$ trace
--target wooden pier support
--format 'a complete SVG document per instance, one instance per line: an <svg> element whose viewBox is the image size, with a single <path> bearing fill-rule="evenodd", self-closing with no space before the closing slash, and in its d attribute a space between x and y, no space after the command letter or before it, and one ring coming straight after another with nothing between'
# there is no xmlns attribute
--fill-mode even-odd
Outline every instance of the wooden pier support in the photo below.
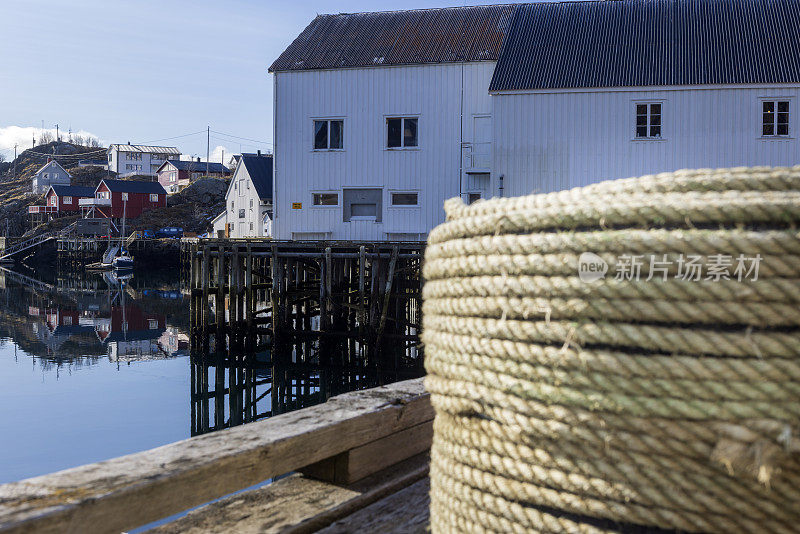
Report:
<svg viewBox="0 0 800 534"><path fill-rule="evenodd" d="M313 363L320 366L359 366L363 368L422 366L422 354L419 346L423 243L295 242L211 239L186 243L191 269L191 336L195 352L240 355L264 352L275 366Z"/></svg>

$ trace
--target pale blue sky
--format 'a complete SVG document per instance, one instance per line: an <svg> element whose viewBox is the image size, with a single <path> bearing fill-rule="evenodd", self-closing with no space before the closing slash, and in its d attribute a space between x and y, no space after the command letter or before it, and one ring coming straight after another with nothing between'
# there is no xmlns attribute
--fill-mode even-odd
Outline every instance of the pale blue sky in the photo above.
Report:
<svg viewBox="0 0 800 534"><path fill-rule="evenodd" d="M0 149L7 156L17 138L9 134L8 126L53 127L91 132L104 141L143 143L204 130L209 126L218 132L268 142L272 142L272 80L266 68L317 14L466 5L463 1L433 0L347 0L337 1L179 0L0 0ZM184 153L206 156L205 134L158 142L177 145ZM220 145L234 151L254 151L269 145L213 134L212 147Z"/></svg>

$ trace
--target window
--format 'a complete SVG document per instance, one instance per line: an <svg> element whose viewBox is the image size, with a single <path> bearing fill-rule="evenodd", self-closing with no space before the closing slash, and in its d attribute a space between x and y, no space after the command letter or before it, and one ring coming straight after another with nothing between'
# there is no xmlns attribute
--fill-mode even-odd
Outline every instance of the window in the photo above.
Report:
<svg viewBox="0 0 800 534"><path fill-rule="evenodd" d="M339 150L343 149L343 120L314 120L314 150Z"/></svg>
<svg viewBox="0 0 800 534"><path fill-rule="evenodd" d="M49 177L49 173L44 173L43 176L44 179L48 179Z"/></svg>
<svg viewBox="0 0 800 534"><path fill-rule="evenodd" d="M121 195L121 197L123 201L127 201L128 199L128 193L124 192Z"/></svg>
<svg viewBox="0 0 800 534"><path fill-rule="evenodd" d="M238 185L238 191L240 198L242 195L243 197L245 193L244 190L244 182L245 182L244 178L243 178L239 180Z"/></svg>
<svg viewBox="0 0 800 534"><path fill-rule="evenodd" d="M169 175L171 183L176 181L176 173L174 172L170 172Z"/></svg>
<svg viewBox="0 0 800 534"><path fill-rule="evenodd" d="M142 153L137 153L127 152L126 155L126 159L128 160L137 161L141 161L142 159Z"/></svg>
<svg viewBox="0 0 800 534"><path fill-rule="evenodd" d="M418 118L387 118L387 148L412 148L418 146Z"/></svg>
<svg viewBox="0 0 800 534"><path fill-rule="evenodd" d="M313 193L313 199L312 204L315 206L338 206L338 193Z"/></svg>
<svg viewBox="0 0 800 534"><path fill-rule="evenodd" d="M253 207L253 199L250 199L249 202L249 206L251 210Z"/></svg>
<svg viewBox="0 0 800 534"><path fill-rule="evenodd" d="M348 222L352 220L372 220L376 222L382 222L382 190L378 188L373 189L343 189L343 221Z"/></svg>
<svg viewBox="0 0 800 534"><path fill-rule="evenodd" d="M250 222L249 225L249 230L252 231L253 231L254 226L252 222Z"/></svg>
<svg viewBox="0 0 800 534"><path fill-rule="evenodd" d="M769 136L773 137L789 135L789 101L762 101L762 136Z"/></svg>
<svg viewBox="0 0 800 534"><path fill-rule="evenodd" d="M158 321L155 319L148 319L148 329L153 330L157 329L158 327Z"/></svg>
<svg viewBox="0 0 800 534"><path fill-rule="evenodd" d="M239 217L240 219L245 218L245 209L239 209Z"/></svg>
<svg viewBox="0 0 800 534"><path fill-rule="evenodd" d="M59 174L57 172L52 174L54 175L52 176L53 180L55 180L59 178Z"/></svg>
<svg viewBox="0 0 800 534"><path fill-rule="evenodd" d="M150 194L150 202L156 203L159 201L159 197L158 194Z"/></svg>
<svg viewBox="0 0 800 534"><path fill-rule="evenodd" d="M661 129L662 103L636 103L636 138L641 139L654 139L661 138Z"/></svg>
<svg viewBox="0 0 800 534"><path fill-rule="evenodd" d="M72 204L72 197L70 196L65 196L63 199L63 203L68 204Z"/></svg>
<svg viewBox="0 0 800 534"><path fill-rule="evenodd" d="M391 206L418 206L418 192L391 192Z"/></svg>
<svg viewBox="0 0 800 534"><path fill-rule="evenodd" d="M56 206L57 204L57 198L58 197L54 196L50 198L50 205L52 206Z"/></svg>
<svg viewBox="0 0 800 534"><path fill-rule="evenodd" d="M472 204L476 202L482 198L482 197L481 193L469 193L468 196L468 204Z"/></svg>
<svg viewBox="0 0 800 534"><path fill-rule="evenodd" d="M232 200L230 205L231 209L232 211L234 208L234 203Z"/></svg>

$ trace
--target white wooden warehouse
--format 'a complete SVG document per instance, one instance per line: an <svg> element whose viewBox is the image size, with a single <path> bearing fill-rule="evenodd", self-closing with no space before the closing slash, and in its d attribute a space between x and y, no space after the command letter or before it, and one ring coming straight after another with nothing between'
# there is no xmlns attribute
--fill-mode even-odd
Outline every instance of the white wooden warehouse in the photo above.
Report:
<svg viewBox="0 0 800 534"><path fill-rule="evenodd" d="M443 200L459 195L467 202L483 197L558 190L602 180L687 168L750 165L788 165L800 163L797 108L800 89L800 0L621 0L542 3L318 16L274 63L275 126L274 237L289 239L411 240L422 238L443 219Z"/></svg>

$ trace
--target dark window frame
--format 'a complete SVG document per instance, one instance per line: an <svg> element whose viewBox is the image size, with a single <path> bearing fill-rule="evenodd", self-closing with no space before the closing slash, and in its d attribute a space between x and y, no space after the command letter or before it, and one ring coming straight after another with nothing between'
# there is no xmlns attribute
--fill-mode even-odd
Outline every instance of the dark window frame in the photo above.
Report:
<svg viewBox="0 0 800 534"><path fill-rule="evenodd" d="M313 120L313 129L312 150L321 152L326 151L344 151L344 118L318 118ZM338 127L338 143L334 143L333 132ZM324 134L318 129L324 126ZM324 135L324 141L320 136Z"/></svg>
<svg viewBox="0 0 800 534"><path fill-rule="evenodd" d="M385 117L385 148L388 150L414 150L419 149L420 145L419 138L419 116L410 115L412 116L389 116ZM409 136L409 128L406 123L413 124L413 136Z"/></svg>
<svg viewBox="0 0 800 534"><path fill-rule="evenodd" d="M318 191L316 192L312 192L312 207L319 207L324 208L339 207L339 193L332 191ZM334 197L336 203L325 202L323 197Z"/></svg>
<svg viewBox="0 0 800 534"><path fill-rule="evenodd" d="M390 200L389 205L393 208L417 208L420 206L419 201L419 191L390 191L389 194ZM395 196L401 197L404 196L409 196L414 195L414 202L412 203L396 202Z"/></svg>
<svg viewBox="0 0 800 534"><path fill-rule="evenodd" d="M761 138L779 139L791 137L791 99L776 97L778 98L761 99Z"/></svg>
<svg viewBox="0 0 800 534"><path fill-rule="evenodd" d="M634 139L639 140L660 140L664 139L663 132L663 121L664 101L638 101L634 103Z"/></svg>

